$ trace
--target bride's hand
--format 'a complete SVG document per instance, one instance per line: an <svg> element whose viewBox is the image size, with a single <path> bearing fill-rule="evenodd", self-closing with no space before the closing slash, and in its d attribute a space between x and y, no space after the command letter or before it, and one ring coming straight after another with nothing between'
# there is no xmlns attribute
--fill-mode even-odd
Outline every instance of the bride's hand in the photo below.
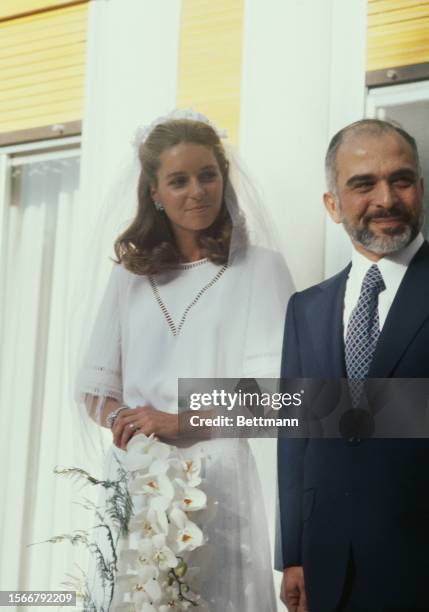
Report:
<svg viewBox="0 0 429 612"><path fill-rule="evenodd" d="M177 438L178 434L178 414L171 414L156 410L150 406L146 405L132 409L126 409L121 411L115 421L112 429L113 437L113 443L119 448L126 450L127 445L131 437L137 433L143 433L148 436L153 434L160 438L168 440L173 440Z"/></svg>

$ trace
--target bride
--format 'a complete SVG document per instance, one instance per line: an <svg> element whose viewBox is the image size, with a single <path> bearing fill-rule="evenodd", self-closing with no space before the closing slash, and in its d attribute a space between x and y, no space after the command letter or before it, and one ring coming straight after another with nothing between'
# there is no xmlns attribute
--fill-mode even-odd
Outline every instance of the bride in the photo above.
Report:
<svg viewBox="0 0 429 612"><path fill-rule="evenodd" d="M116 259L78 379L77 390L91 416L100 426L111 430L114 444L112 455L124 455L128 444L137 434L154 435L163 442L183 446L178 423L178 379L278 377L284 313L291 288L290 277L280 255L265 247L256 245L242 212L243 182L233 187L232 168L217 128L199 113L177 111L139 132L138 151L140 166L137 213L131 224L115 241ZM204 462L202 487L216 509L215 515L202 528L208 543L195 552L193 563L201 569L195 587L211 612L274 612L276 608L272 579L270 552L262 491L248 441L243 439L213 439L196 443L203 451Z"/></svg>

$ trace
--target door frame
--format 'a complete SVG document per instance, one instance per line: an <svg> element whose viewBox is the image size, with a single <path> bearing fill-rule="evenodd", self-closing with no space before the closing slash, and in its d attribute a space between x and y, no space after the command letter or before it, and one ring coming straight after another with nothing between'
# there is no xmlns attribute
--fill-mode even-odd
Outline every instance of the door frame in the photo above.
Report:
<svg viewBox="0 0 429 612"><path fill-rule="evenodd" d="M371 88L368 92L366 103L366 117L379 117L378 111L383 107L386 107L420 101L429 100L429 80L413 83L393 85L382 87Z"/></svg>

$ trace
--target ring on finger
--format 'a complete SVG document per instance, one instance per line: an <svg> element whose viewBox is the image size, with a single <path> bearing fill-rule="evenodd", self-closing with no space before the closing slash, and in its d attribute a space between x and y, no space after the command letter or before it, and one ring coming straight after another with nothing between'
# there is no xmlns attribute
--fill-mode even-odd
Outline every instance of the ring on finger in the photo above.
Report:
<svg viewBox="0 0 429 612"><path fill-rule="evenodd" d="M128 425L130 429L137 429L137 426L133 423L131 423Z"/></svg>

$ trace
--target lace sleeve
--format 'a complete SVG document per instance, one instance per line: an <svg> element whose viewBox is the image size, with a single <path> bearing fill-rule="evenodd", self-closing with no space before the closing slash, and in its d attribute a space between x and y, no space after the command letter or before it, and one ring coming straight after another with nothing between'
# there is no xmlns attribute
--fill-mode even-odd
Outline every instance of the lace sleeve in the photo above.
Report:
<svg viewBox="0 0 429 612"><path fill-rule="evenodd" d="M121 267L115 264L110 277L90 338L81 367L78 372L75 388L75 397L78 402L87 404L88 396L100 398L112 398L122 402L121 347L120 302L119 297L120 293Z"/></svg>

